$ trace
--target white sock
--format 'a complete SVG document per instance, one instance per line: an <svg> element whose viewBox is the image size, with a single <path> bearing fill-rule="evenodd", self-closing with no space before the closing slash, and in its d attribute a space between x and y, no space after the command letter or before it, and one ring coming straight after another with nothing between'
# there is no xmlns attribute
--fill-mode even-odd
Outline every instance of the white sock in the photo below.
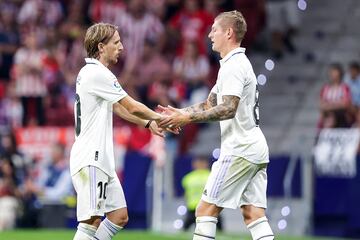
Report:
<svg viewBox="0 0 360 240"><path fill-rule="evenodd" d="M216 231L217 218L216 217L208 216L204 216L200 217L197 217L196 220L196 225L193 237L193 240L211 240L215 239Z"/></svg>
<svg viewBox="0 0 360 240"><path fill-rule="evenodd" d="M252 237L253 240L272 240L274 239L274 235L268 222L268 219L264 216L250 223L247 227L251 233Z"/></svg>
<svg viewBox="0 0 360 240"><path fill-rule="evenodd" d="M116 225L106 218L101 222L101 223L95 234L94 239L97 240L111 240L113 236L119 232L123 227Z"/></svg>
<svg viewBox="0 0 360 240"><path fill-rule="evenodd" d="M77 229L77 231L73 239L74 240L92 240L94 235L95 235L96 229L97 231L96 227L93 226L85 223L79 223Z"/></svg>

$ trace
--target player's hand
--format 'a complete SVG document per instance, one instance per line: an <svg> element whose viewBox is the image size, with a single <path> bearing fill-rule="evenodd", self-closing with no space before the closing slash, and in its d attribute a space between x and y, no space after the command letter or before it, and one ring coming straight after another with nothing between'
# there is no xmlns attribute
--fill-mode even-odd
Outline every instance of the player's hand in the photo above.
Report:
<svg viewBox="0 0 360 240"><path fill-rule="evenodd" d="M166 114L167 116L159 121L158 123L159 127L166 128L170 128L174 129L175 128L180 128L185 125L189 123L190 121L189 115L181 110L173 107L169 105L165 107L159 105L158 107L161 111L162 109L162 114Z"/></svg>
<svg viewBox="0 0 360 240"><path fill-rule="evenodd" d="M165 131L178 135L180 133L181 129L181 127L173 128L175 127L169 128L171 127L167 127L162 129L166 130Z"/></svg>
<svg viewBox="0 0 360 240"><path fill-rule="evenodd" d="M185 112L180 109L176 108L175 108L169 105L167 107L161 106L163 105L158 105L156 110L161 112L161 114L166 115L171 115L173 112L173 110L179 111L179 112L183 113Z"/></svg>
<svg viewBox="0 0 360 240"><path fill-rule="evenodd" d="M164 133L164 129L159 127L158 126L156 122L154 121L152 121L149 127L149 131L150 130L152 134L162 137L165 137Z"/></svg>
<svg viewBox="0 0 360 240"><path fill-rule="evenodd" d="M162 116L160 120L156 121L157 126L161 128L164 132L165 131L175 134L179 134L181 130L181 127L173 127L167 126L161 127L159 126L159 122L163 121L167 121L165 120L169 117L166 114L165 115L163 110L161 113Z"/></svg>

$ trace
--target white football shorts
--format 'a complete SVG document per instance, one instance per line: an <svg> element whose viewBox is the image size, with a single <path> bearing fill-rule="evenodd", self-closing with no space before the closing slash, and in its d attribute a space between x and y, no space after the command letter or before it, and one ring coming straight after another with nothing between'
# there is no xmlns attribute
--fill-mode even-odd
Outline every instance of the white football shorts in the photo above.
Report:
<svg viewBox="0 0 360 240"><path fill-rule="evenodd" d="M77 194L77 220L80 221L88 220L93 216L104 216L104 214L118 209L126 207L126 202L122 187L116 173L112 178L99 168L92 166L88 166L83 168L72 177L72 181Z"/></svg>
<svg viewBox="0 0 360 240"><path fill-rule="evenodd" d="M262 208L266 208L267 204L266 200L267 178L266 167L267 169L267 163L257 164L252 163L241 157L235 156L221 156L212 166L210 175L207 181L202 197L203 201L214 204L219 207L235 209L245 205L251 205Z"/></svg>

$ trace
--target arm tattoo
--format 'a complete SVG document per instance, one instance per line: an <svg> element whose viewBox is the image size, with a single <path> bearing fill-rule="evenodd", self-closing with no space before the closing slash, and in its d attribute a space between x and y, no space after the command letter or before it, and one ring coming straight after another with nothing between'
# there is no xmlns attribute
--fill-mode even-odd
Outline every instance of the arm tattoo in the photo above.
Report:
<svg viewBox="0 0 360 240"><path fill-rule="evenodd" d="M236 113L240 98L236 96L226 95L227 96L223 96L223 103L215 106L207 110L200 112L196 112L190 113L190 118L192 122L203 122L216 121L220 121L230 119L234 117Z"/></svg>
<svg viewBox="0 0 360 240"><path fill-rule="evenodd" d="M205 109L206 103L204 102L197 104L181 109L184 110L185 112L192 113L199 112L207 110Z"/></svg>
<svg viewBox="0 0 360 240"><path fill-rule="evenodd" d="M207 101L207 105L208 103L209 108L214 107L217 105L217 95L214 93L210 93L208 98Z"/></svg>
<svg viewBox="0 0 360 240"><path fill-rule="evenodd" d="M212 107L216 106L217 104L216 94L212 93L210 93L206 102L204 102L190 106L190 107L183 108L183 110L189 113L193 113L198 112L205 111L211 108Z"/></svg>

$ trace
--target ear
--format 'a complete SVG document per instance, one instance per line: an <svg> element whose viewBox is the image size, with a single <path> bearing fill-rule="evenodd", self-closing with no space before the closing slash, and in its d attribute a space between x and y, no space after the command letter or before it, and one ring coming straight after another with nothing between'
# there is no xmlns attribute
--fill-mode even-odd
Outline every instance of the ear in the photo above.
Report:
<svg viewBox="0 0 360 240"><path fill-rule="evenodd" d="M227 38L230 39L231 37L234 33L234 32L232 28L228 28L227 31Z"/></svg>
<svg viewBox="0 0 360 240"><path fill-rule="evenodd" d="M98 47L99 53L102 53L104 50L104 44L100 42L99 44L98 42Z"/></svg>

